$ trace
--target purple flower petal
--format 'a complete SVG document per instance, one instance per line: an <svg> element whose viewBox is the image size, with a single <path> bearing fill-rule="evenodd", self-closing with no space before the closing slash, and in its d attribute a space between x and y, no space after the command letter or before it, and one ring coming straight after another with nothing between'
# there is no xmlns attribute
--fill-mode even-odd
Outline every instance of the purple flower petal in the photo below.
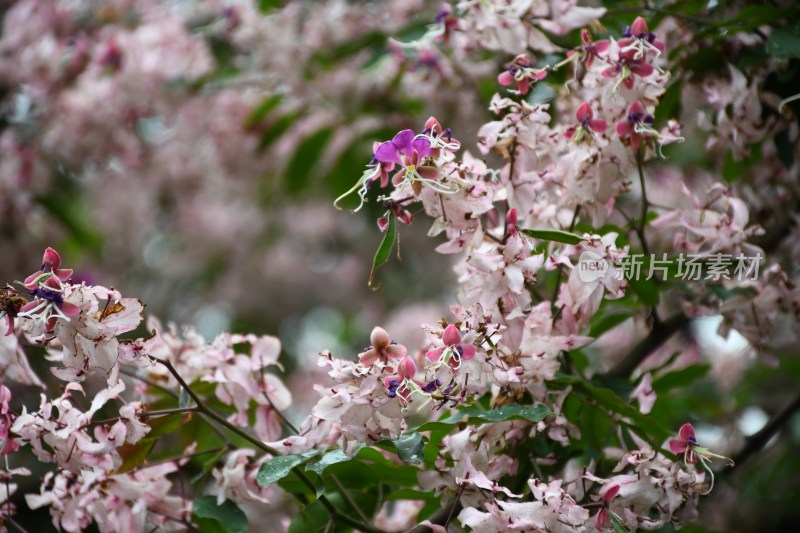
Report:
<svg viewBox="0 0 800 533"><path fill-rule="evenodd" d="M374 153L374 158L381 163L392 163L403 164L398 152L398 150L392 141L388 141L381 144Z"/></svg>
<svg viewBox="0 0 800 533"><path fill-rule="evenodd" d="M397 151L401 152L410 145L413 140L415 136L414 132L410 129L406 129L399 132L395 135L391 142L393 143Z"/></svg>

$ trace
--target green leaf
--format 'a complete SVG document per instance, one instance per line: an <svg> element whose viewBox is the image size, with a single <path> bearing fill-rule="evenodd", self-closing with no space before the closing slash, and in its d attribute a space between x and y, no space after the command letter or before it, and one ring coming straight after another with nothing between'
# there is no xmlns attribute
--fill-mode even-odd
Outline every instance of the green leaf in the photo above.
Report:
<svg viewBox="0 0 800 533"><path fill-rule="evenodd" d="M686 367L677 371L667 374L653 380L653 388L657 394L662 394L672 389L687 386L699 379L703 378L707 374L710 369L710 364L699 364Z"/></svg>
<svg viewBox="0 0 800 533"><path fill-rule="evenodd" d="M284 134L296 121L303 113L300 111L293 111L279 117L272 121L263 132L259 141L258 148L259 151L264 151Z"/></svg>
<svg viewBox="0 0 800 533"><path fill-rule="evenodd" d="M595 315L591 321L589 336L596 338L630 318L632 314L629 312L620 312L611 314Z"/></svg>
<svg viewBox="0 0 800 533"><path fill-rule="evenodd" d="M415 464L422 463L424 456L424 444L422 435L419 433L408 433L399 437L394 443L399 457L402 461Z"/></svg>
<svg viewBox="0 0 800 533"><path fill-rule="evenodd" d="M354 458L348 455L340 449L338 448L328 452L317 460L308 464L306 467L307 472L309 470L321 475L325 469L332 465L344 462L350 461ZM365 445L361 444L357 451L359 451Z"/></svg>
<svg viewBox="0 0 800 533"><path fill-rule="evenodd" d="M287 189L290 194L295 194L300 192L306 188L315 166L317 165L324 150L333 132L332 128L325 128L310 135L299 144L286 168Z"/></svg>
<svg viewBox="0 0 800 533"><path fill-rule="evenodd" d="M301 464L310 457L319 453L319 450L311 450L311 451L299 454L280 456L275 457L262 464L258 472L256 480L258 485L262 487L267 487L277 482L288 475L293 468Z"/></svg>
<svg viewBox="0 0 800 533"><path fill-rule="evenodd" d="M537 423L541 421L547 416L553 413L546 405L538 404L531 406L524 406L516 404L509 404L492 410L484 410L477 408L467 408L459 411L439 421L426 423L416 429L415 431L425 431L451 427L465 420L469 423L484 422L498 422L515 419L522 419Z"/></svg>
<svg viewBox="0 0 800 533"><path fill-rule="evenodd" d="M368 282L368 286L372 288L375 271L379 267L387 262L391 254L396 238L396 217L390 213L389 218L388 226L383 239L373 259L373 263Z"/></svg>
<svg viewBox="0 0 800 533"><path fill-rule="evenodd" d="M583 238L570 232L554 229L520 229L519 231L528 236L541 240L558 242L572 245L576 245L583 241Z"/></svg>
<svg viewBox="0 0 800 533"><path fill-rule="evenodd" d="M773 29L767 42L767 52L777 59L783 59L800 58L800 25L796 25L792 27Z"/></svg>
<svg viewBox="0 0 800 533"><path fill-rule="evenodd" d="M233 502L229 500L225 500L221 505L217 505L216 496L204 496L193 500L193 513L196 517L214 520L221 524L224 531L231 533L247 533L248 522L245 513Z"/></svg>
<svg viewBox="0 0 800 533"><path fill-rule="evenodd" d="M641 302L649 306L654 306L658 305L660 297L659 291L659 287L653 279L628 279L628 285L639 298Z"/></svg>
<svg viewBox="0 0 800 533"><path fill-rule="evenodd" d="M254 108L245 120L244 125L245 129L251 129L258 125L266 116L282 102L283 96L279 94L271 95L264 99L259 105Z"/></svg>
<svg viewBox="0 0 800 533"><path fill-rule="evenodd" d="M125 444L118 449L118 453L122 457L123 461L116 473L119 474L128 472L138 467L145 461L155 445L157 439L151 439L145 438L135 444Z"/></svg>

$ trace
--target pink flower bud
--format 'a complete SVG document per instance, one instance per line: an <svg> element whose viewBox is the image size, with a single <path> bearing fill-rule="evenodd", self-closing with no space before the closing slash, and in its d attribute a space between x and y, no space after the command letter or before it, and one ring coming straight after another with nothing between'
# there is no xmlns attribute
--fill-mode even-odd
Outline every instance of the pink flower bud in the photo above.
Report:
<svg viewBox="0 0 800 533"><path fill-rule="evenodd" d="M411 357L406 356L402 359L397 368L398 374L402 379L409 379L413 378L416 373L416 365L414 361Z"/></svg>
<svg viewBox="0 0 800 533"><path fill-rule="evenodd" d="M54 269L59 269L61 262L60 256L53 248L49 247L44 251L42 262L43 270L48 271Z"/></svg>
<svg viewBox="0 0 800 533"><path fill-rule="evenodd" d="M461 335L457 327L451 324L446 327L443 333L442 339L445 345L450 346L455 346L461 342Z"/></svg>

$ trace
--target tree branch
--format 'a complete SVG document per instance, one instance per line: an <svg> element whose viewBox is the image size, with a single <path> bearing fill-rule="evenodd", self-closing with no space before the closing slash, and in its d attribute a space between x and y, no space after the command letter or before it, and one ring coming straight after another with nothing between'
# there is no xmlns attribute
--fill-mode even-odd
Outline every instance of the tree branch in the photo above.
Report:
<svg viewBox="0 0 800 533"><path fill-rule="evenodd" d="M684 313L680 312L664 321L656 321L649 335L637 344L632 351L606 374L606 377L619 378L628 378L642 362L654 351L662 345L677 332L684 328L691 320Z"/></svg>
<svg viewBox="0 0 800 533"><path fill-rule="evenodd" d="M771 439L791 418L795 413L800 410L800 395L798 395L782 410L769 421L766 426L748 439L743 447L733 458L735 464L727 473L732 473L757 452L763 448Z"/></svg>

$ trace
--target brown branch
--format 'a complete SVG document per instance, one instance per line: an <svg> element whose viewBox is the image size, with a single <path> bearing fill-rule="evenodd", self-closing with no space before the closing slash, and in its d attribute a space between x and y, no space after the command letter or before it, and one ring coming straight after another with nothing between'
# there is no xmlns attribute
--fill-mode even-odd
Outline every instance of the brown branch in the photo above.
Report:
<svg viewBox="0 0 800 533"><path fill-rule="evenodd" d="M638 366L653 352L660 347L676 333L688 325L691 319L681 312L664 321L656 321L649 335L639 342L630 353L609 371L606 373L606 377L619 378L625 378L630 377Z"/></svg>
<svg viewBox="0 0 800 533"><path fill-rule="evenodd" d="M766 426L748 439L743 447L733 458L735 465L726 472L731 473L759 451L771 440L791 418L798 411L800 411L800 395L798 395L782 410L769 421Z"/></svg>

